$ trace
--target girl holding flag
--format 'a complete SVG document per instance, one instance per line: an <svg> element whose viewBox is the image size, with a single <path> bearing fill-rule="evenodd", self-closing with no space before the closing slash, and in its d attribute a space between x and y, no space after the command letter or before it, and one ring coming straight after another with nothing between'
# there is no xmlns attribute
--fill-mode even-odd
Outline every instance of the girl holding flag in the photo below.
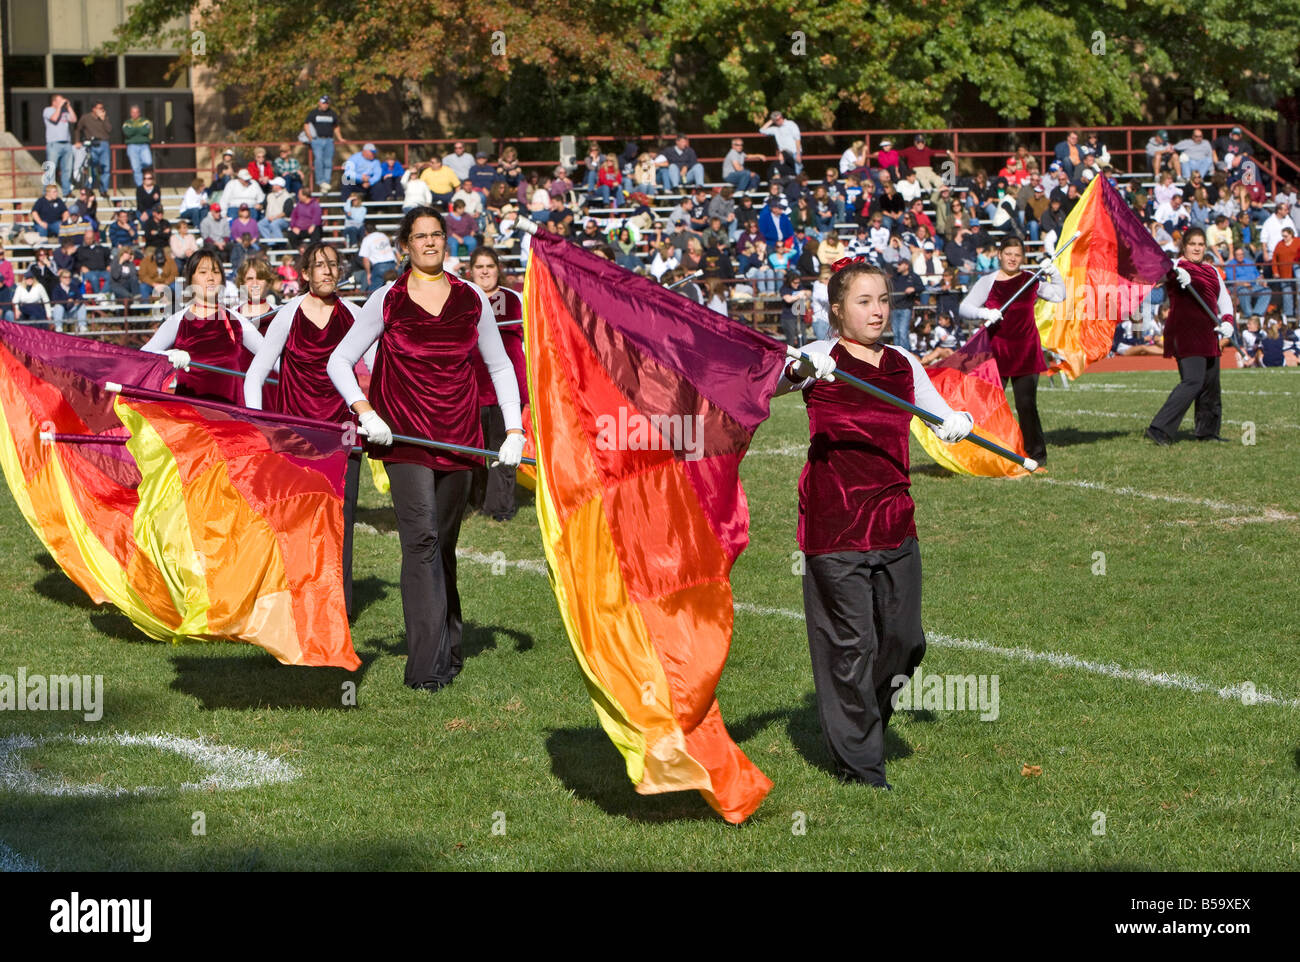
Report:
<svg viewBox="0 0 1300 962"><path fill-rule="evenodd" d="M1221 347L1218 326L1213 315L1206 310L1212 304L1220 322L1235 330L1232 302L1218 269L1206 260L1206 234L1201 228L1191 228L1183 236L1181 254L1166 284L1170 306L1164 333L1164 357L1176 357L1181 379L1144 433L1147 438L1162 446L1171 444L1187 408L1195 401L1195 439L1202 441L1224 441L1219 435L1221 423L1220 362Z"/></svg>
<svg viewBox="0 0 1300 962"><path fill-rule="evenodd" d="M954 412L937 392L919 362L905 347L882 342L890 311L890 290L886 273L861 257L837 260L828 287L831 339L803 347L805 357L788 365L775 393L803 392L809 416L811 443L799 484L798 542L805 557L804 602L820 722L840 777L885 788L885 733L901 678L910 678L925 652L921 622L921 566L909 486L909 414L834 377L837 368L945 419L934 431L944 442L955 443L971 432L974 420L966 412Z"/></svg>
<svg viewBox="0 0 1300 962"><path fill-rule="evenodd" d="M460 598L456 589L456 543L467 502L474 460L471 456L395 441L393 432L481 448L478 395L471 358L476 348L488 367L507 432L499 454L501 464L518 466L525 445L514 369L502 343L491 302L477 286L443 270L447 239L444 215L430 207L415 207L404 215L396 237L399 248L409 254L410 266L398 278L377 290L361 309L354 325L329 358L328 375L345 402L357 415L371 455L385 462L402 546L401 590L408 647L405 682L410 687L436 691L451 683L462 667ZM353 366L377 342L369 397L359 388Z"/></svg>
<svg viewBox="0 0 1300 962"><path fill-rule="evenodd" d="M251 364L244 381L244 399L247 407L261 411L265 400L270 410L298 417L336 423L354 421L353 415L331 382L326 366L332 353L355 323L355 308L335 293L339 278L339 257L337 251L323 242L314 242L305 249L297 269L308 285L308 292L288 300L274 315L266 331L264 342ZM349 620L353 619L352 562L353 523L359 484L360 454L350 454L345 479L344 499L343 566L345 604ZM264 399L265 379L279 365L278 390Z"/></svg>
<svg viewBox="0 0 1300 962"><path fill-rule="evenodd" d="M1025 255L1023 243L1019 237L1009 236L998 244L999 269L978 279L960 304L959 313L962 318L983 321L990 329L990 345L1005 386L1008 380L1013 390L1018 420L1027 454L1041 465L1046 461L1046 447L1036 402L1039 373L1047 370L1034 313L1037 298L1052 302L1064 301L1066 293L1063 278L1053 262L1048 259L1040 270L1049 278L1044 282L1020 269Z"/></svg>
<svg viewBox="0 0 1300 962"><path fill-rule="evenodd" d="M187 260L184 275L185 290L194 292L194 300L165 320L142 349L147 352L164 354L181 373L177 375L176 394L235 404L240 404L242 393L238 378L224 373L188 370L192 361L243 372L262 345L262 338L254 324L223 305L224 271L217 253L205 247Z"/></svg>

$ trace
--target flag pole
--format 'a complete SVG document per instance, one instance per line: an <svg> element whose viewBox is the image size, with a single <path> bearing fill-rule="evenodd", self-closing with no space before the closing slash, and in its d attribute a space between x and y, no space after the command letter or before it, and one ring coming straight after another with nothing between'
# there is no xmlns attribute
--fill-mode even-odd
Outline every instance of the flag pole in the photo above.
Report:
<svg viewBox="0 0 1300 962"><path fill-rule="evenodd" d="M1030 285L1036 281L1049 266L1053 265L1058 257L1081 236L1081 231L1077 230L1065 244L1058 247L1051 257L1049 261L1039 266L1021 288L1004 303L998 309L1003 311L1023 293Z"/></svg>
<svg viewBox="0 0 1300 962"><path fill-rule="evenodd" d="M486 449L445 442L439 442L416 436L393 434L394 441L440 450L444 450L494 459L499 457L499 452ZM181 396L152 391L114 382L106 382L105 387L109 392L154 401L187 402L191 399ZM222 402L205 402L201 399L193 399L203 403L212 403L225 409L239 409L237 406ZM269 414L273 417L278 417L277 413L243 408L255 416ZM531 458L521 458L521 464L536 465L536 460ZM320 422L317 427L335 427ZM308 424L314 423L309 419L294 419L303 420ZM60 440L57 434L53 440ZM364 450L359 447L352 450Z"/></svg>
<svg viewBox="0 0 1300 962"><path fill-rule="evenodd" d="M880 389L862 380L837 369L834 373L834 377L878 398L931 424L941 425L944 419L934 414ZM1022 466L1031 473L1039 467L1038 462L1031 458L1023 457L978 435L972 433L963 439ZM796 348L787 346L787 356L793 359L810 359Z"/></svg>
<svg viewBox="0 0 1300 962"><path fill-rule="evenodd" d="M191 361L188 366L199 369L212 372L225 374L231 376L242 378L246 378L246 373L236 370L208 364L201 362ZM270 384L279 384L278 379L273 378L268 376L263 383Z"/></svg>

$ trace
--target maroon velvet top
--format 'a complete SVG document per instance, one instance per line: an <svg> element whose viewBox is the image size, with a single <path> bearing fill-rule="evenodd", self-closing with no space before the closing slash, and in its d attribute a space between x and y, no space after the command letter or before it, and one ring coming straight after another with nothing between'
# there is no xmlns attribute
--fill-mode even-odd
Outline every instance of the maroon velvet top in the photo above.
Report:
<svg viewBox="0 0 1300 962"><path fill-rule="evenodd" d="M238 321L229 317L224 307L218 307L217 315L206 319L198 319L188 309L181 320L172 348L188 352L192 361L246 372L252 359L242 342L242 334ZM176 394L209 399L242 406L243 402L242 379L229 375L196 369L177 372Z"/></svg>
<svg viewBox="0 0 1300 962"><path fill-rule="evenodd" d="M798 543L805 554L893 549L916 534L913 502L909 493L909 427L911 415L846 383L817 381L803 392L807 405L811 441L807 462L799 482ZM885 348L878 368L856 358L838 341L830 351L839 369L909 402L914 400L913 374L909 361L896 350Z"/></svg>
<svg viewBox="0 0 1300 962"><path fill-rule="evenodd" d="M471 286L448 272L451 289L440 316L433 316L413 301L408 292L409 269L391 287L383 303L384 329L378 343L369 398L375 409L395 434L404 434L475 447L482 447L479 400L470 357L477 352L478 324L482 315L482 301ZM390 447L366 446L367 453L382 461L420 464L439 471L468 470L483 462L480 458L396 442Z"/></svg>
<svg viewBox="0 0 1300 962"><path fill-rule="evenodd" d="M514 324L498 328L504 347L513 364L519 389L521 406L528 404L527 382L522 325ZM510 320L517 321L522 319L522 300L515 291L500 287L488 296L498 323ZM479 405L484 406L496 405L498 401L487 366L479 353L475 352L472 358L479 395Z"/></svg>
<svg viewBox="0 0 1300 962"><path fill-rule="evenodd" d="M352 315L337 298L325 328L317 328L305 315L300 305L295 313L287 340L281 355L281 368L275 410L295 416L338 423L353 419L352 414L328 376L327 366L330 355L354 324Z"/></svg>
<svg viewBox="0 0 1300 962"><path fill-rule="evenodd" d="M990 342L1000 375L1004 377L1013 377L1046 371L1040 336L1034 317L1034 309L1037 299L1038 281L1034 280L1023 294L1007 308L1001 321L990 328ZM995 280L984 307L999 308L1023 286L1028 275L1021 271L1017 276L1006 280Z"/></svg>
<svg viewBox="0 0 1300 962"><path fill-rule="evenodd" d="M1164 334L1164 357L1219 357L1221 352L1215 323L1196 300L1173 279L1166 284L1170 307ZM1180 258L1176 264L1186 269L1191 277L1193 286L1212 309L1218 309L1220 275L1212 264L1205 262L1197 263Z"/></svg>

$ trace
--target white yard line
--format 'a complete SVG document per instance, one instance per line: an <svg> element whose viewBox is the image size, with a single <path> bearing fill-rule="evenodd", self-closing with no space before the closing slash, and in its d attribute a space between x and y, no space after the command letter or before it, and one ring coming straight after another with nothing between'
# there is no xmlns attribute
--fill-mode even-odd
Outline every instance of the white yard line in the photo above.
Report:
<svg viewBox="0 0 1300 962"><path fill-rule="evenodd" d="M1103 393L1133 393L1167 395L1172 386L1167 390L1160 388L1138 388L1102 383L1081 384L1073 382L1068 390L1055 389L1062 395L1079 391L1093 391ZM1300 392L1263 390L1232 390L1222 387L1220 393L1245 396L1295 396ZM1042 388L1039 395L1051 396L1054 389ZM1172 371L1152 373L1177 374Z"/></svg>
<svg viewBox="0 0 1300 962"><path fill-rule="evenodd" d="M1300 516L1268 508L1261 509L1257 506L1237 504L1214 500L1141 491L1133 488L1109 486L1098 482L1043 477L1036 479L1038 483L1059 485L1097 491L1124 497L1132 497L1168 503L1191 505L1253 517L1263 521L1287 521L1300 520Z"/></svg>
<svg viewBox="0 0 1300 962"><path fill-rule="evenodd" d="M1152 414L1132 412L1112 412L1078 409L1055 409L1045 408L1045 413L1086 416L1109 418L1134 419L1147 422L1151 420ZM1300 424L1272 424L1253 421L1249 422L1227 419L1223 419L1222 424L1241 426L1247 423L1253 424L1258 429L1270 430L1277 429L1300 430ZM1041 394L1038 399L1043 400Z"/></svg>

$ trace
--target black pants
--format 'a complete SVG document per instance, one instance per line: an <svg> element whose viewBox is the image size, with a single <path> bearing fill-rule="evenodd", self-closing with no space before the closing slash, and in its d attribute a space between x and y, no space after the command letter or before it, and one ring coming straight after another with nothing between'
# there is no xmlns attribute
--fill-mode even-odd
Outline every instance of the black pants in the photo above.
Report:
<svg viewBox="0 0 1300 962"><path fill-rule="evenodd" d="M473 471L474 476L469 498L469 507L473 510L478 510L498 520L510 520L517 512L515 497L515 467L498 464L490 468L485 464L475 467ZM481 406L480 412L485 448L498 451L507 436L503 415L498 405Z"/></svg>
<svg viewBox="0 0 1300 962"><path fill-rule="evenodd" d="M1199 438L1218 436L1221 424L1220 359L1216 357L1187 357L1176 359L1181 379L1149 426L1172 441L1189 406L1195 403L1195 435Z"/></svg>
<svg viewBox="0 0 1300 962"><path fill-rule="evenodd" d="M342 562L345 603L347 618L351 621L355 615L353 598L352 559L355 511L358 495L361 460L361 453L354 453L349 455L345 479L343 511L343 520L344 524Z"/></svg>
<svg viewBox="0 0 1300 962"><path fill-rule="evenodd" d="M408 650L404 682L411 687L436 689L450 683L462 668L461 645L462 620L460 601L456 585L456 546L471 481L470 471L435 471L425 466L403 463L386 463L402 551L400 583Z"/></svg>
<svg viewBox="0 0 1300 962"><path fill-rule="evenodd" d="M807 557L803 584L805 612L820 721L830 751L840 775L878 785L884 785L885 729L892 714L892 697L902 684L895 676L910 677L924 655L925 642L921 624L921 564L917 539L908 537L897 549L866 552L841 552Z"/></svg>
<svg viewBox="0 0 1300 962"><path fill-rule="evenodd" d="M1046 460L1046 446L1036 401L1036 395L1039 378L1038 373L1004 378L1004 390L1008 380L1012 387L1018 421L1027 455L1042 465Z"/></svg>

